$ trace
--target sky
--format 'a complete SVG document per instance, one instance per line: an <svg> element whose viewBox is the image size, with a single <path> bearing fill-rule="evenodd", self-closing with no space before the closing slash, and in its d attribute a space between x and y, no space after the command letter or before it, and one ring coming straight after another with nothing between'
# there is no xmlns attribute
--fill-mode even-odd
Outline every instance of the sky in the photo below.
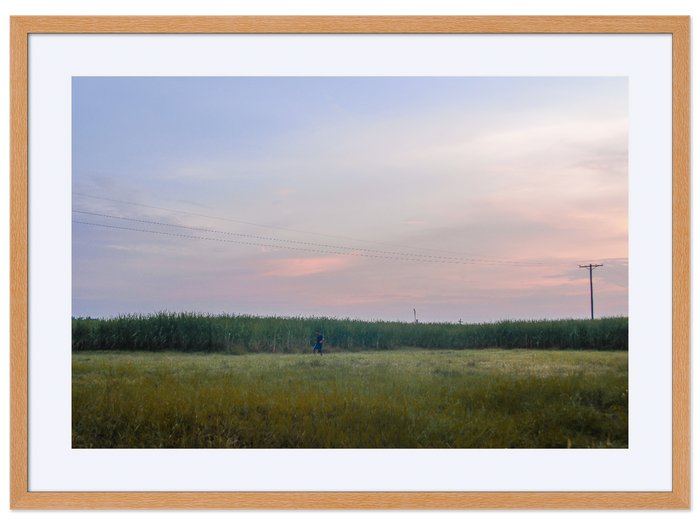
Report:
<svg viewBox="0 0 700 525"><path fill-rule="evenodd" d="M589 264L603 264L593 271L595 317L628 315L628 82L623 77L76 77L72 78L73 316L100 317L161 311L293 316L322 316L411 321L432 322L483 322L511 319L590 318L590 302Z"/></svg>

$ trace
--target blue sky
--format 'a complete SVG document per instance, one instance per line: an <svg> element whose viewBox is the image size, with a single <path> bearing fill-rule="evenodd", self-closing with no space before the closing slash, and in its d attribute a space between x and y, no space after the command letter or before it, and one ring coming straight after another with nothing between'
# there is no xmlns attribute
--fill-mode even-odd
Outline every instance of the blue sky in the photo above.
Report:
<svg viewBox="0 0 700 525"><path fill-rule="evenodd" d="M422 320L482 322L487 320L577 317L590 316L588 273L578 264L603 263L594 273L596 315L627 315L627 201L628 103L626 78L311 77L153 78L121 77L73 78L73 211L73 287L73 315L98 317L159 310L246 313L264 315L327 315L369 319L412 320L414 307Z"/></svg>

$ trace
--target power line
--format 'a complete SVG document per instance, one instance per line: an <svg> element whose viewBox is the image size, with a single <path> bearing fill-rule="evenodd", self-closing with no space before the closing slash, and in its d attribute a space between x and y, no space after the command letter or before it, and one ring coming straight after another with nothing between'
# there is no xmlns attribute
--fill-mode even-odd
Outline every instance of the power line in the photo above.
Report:
<svg viewBox="0 0 700 525"><path fill-rule="evenodd" d="M610 266L604 267L605 271L613 271L616 275L621 277L626 284L628 281L628 276L620 273ZM628 284L623 285L619 284L616 280L611 277L613 276L606 276L604 272L599 272L602 277L607 280L624 288L628 288Z"/></svg>
<svg viewBox="0 0 700 525"><path fill-rule="evenodd" d="M308 252L322 253L334 255L345 255L370 258L387 259L410 261L420 262L450 264L455 264L474 265L479 263L474 262L458 261L430 260L407 257L395 257L345 252L345 253L332 252L320 250L295 247L283 247L272 245L225 239L208 238L188 235L131 228L78 221L71 221L74 223L116 229L177 237L223 242L272 248L283 248Z"/></svg>
<svg viewBox="0 0 700 525"><path fill-rule="evenodd" d="M599 272L600 277L601 277L605 280L622 288L628 289L628 286L624 285L621 284L617 282L609 277L607 277L602 273Z"/></svg>
<svg viewBox="0 0 700 525"><path fill-rule="evenodd" d="M606 267L606 269L608 269L619 275L625 279L628 279L628 275L625 275L617 271L613 268L610 266Z"/></svg>
<svg viewBox="0 0 700 525"><path fill-rule="evenodd" d="M101 217L142 223L163 226L200 231L209 233L213 233L258 239L270 241L305 245L344 250L372 252L390 255L408 256L412 257L464 261L479 262L491 265L497 265L501 264L519 266L519 267L532 266L544 267L561 265L561 263L545 264L547 263L531 263L515 261L484 260L480 259L447 257L430 255L408 254L367 249L357 249L341 246L314 243L273 238L201 228L170 224L140 219L130 218L77 210L72 210L74 213L78 213Z"/></svg>
<svg viewBox="0 0 700 525"><path fill-rule="evenodd" d="M281 227L256 223L225 218L166 208L140 204L131 202L89 195L74 192L71 194L87 197L115 202L159 210L166 211L225 221L261 227L269 228L298 233L337 238L348 240L393 246L412 249L424 249L400 245L340 236L306 231ZM442 250L435 250L425 249L430 251L444 251ZM447 252L450 253L457 253L455 252Z"/></svg>
<svg viewBox="0 0 700 525"><path fill-rule="evenodd" d="M420 250L436 252L449 253L460 255L468 255L480 257L490 257L483 255L424 248L361 239L328 234L319 233L287 228L250 222L237 220L226 218L167 208L141 204L120 200L84 194L82 193L72 192L72 195L76 195L91 198L131 205L136 206L184 214L236 223L300 233L319 236L322 236L367 243L404 248L414 250ZM514 260L509 258L501 258L501 260L509 259Z"/></svg>

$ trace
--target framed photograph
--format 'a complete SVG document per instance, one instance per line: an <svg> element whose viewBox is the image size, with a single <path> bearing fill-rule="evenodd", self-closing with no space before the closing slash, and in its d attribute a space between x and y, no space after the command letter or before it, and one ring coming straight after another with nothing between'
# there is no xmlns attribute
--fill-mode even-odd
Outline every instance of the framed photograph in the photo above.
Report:
<svg viewBox="0 0 700 525"><path fill-rule="evenodd" d="M690 508L690 188L690 17L11 17L11 508L20 509L684 509Z"/></svg>

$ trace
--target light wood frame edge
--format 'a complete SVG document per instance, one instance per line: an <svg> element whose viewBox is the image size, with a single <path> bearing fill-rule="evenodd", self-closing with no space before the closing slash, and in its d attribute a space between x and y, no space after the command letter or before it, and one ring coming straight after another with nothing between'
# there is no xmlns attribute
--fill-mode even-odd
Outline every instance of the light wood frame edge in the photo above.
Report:
<svg viewBox="0 0 700 525"><path fill-rule="evenodd" d="M9 404L9 510L92 509L504 509L690 509L690 113L690 13L508 13L307 14L168 14L12 13L8 15L8 121L9 308L8 361L10 395ZM673 490L669 492L600 493L542 492L455 492L425 493L406 492L299 493L247 492L242 493L28 492L27 378L28 264L27 221L27 110L28 34L33 33L237 33L664 33L673 35Z"/></svg>

